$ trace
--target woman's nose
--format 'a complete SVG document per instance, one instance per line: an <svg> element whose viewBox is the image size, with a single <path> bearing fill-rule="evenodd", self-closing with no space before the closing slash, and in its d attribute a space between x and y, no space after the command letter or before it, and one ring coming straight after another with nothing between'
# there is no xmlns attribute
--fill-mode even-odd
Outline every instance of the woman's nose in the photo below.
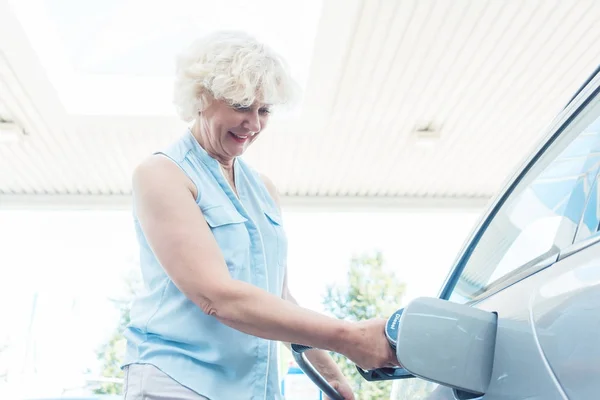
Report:
<svg viewBox="0 0 600 400"><path fill-rule="evenodd" d="M260 115L259 117L258 112L250 112L252 113L248 113L248 117L246 121L245 122L245 128L253 132L254 133L260 132L261 128Z"/></svg>

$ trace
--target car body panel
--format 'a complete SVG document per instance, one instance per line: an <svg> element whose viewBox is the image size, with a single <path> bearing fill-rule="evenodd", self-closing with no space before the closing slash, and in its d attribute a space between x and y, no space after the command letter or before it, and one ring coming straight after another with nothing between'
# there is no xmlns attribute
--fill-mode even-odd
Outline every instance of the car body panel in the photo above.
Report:
<svg viewBox="0 0 600 400"><path fill-rule="evenodd" d="M552 273L532 297L531 312L540 350L547 362L547 369L554 375L569 399L590 399L600 397L600 361L600 244L596 244L561 260L551 269Z"/></svg>
<svg viewBox="0 0 600 400"><path fill-rule="evenodd" d="M493 400L592 399L600 393L600 380L596 379L600 374L600 277L600 243L561 260L554 265L476 304L477 308L493 312L499 310L498 329L492 378L487 393L480 399ZM398 381L394 399L436 400L457 398L452 389L416 379Z"/></svg>

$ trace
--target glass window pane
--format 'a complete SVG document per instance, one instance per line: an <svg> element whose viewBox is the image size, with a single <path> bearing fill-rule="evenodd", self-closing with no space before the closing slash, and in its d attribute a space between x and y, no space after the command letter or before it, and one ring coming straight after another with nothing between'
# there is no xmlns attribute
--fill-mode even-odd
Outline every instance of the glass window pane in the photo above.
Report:
<svg viewBox="0 0 600 400"><path fill-rule="evenodd" d="M564 247L572 242L593 186L600 164L600 106L596 102L577 117L558 140L554 142L519 183L495 216L479 240L468 260L450 299L455 302L466 303L487 290L495 283L501 282L526 264L558 248ZM597 226L597 219L589 222ZM593 213L597 215L595 207Z"/></svg>

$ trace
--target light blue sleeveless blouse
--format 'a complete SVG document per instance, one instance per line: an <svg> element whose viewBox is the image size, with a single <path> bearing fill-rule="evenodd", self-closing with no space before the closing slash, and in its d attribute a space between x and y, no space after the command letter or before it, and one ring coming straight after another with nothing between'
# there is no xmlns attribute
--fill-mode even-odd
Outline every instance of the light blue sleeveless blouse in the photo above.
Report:
<svg viewBox="0 0 600 400"><path fill-rule="evenodd" d="M205 314L177 289L157 260L145 238L134 211L134 222L140 248L140 261L145 290L136 298L131 311L131 321L124 333L128 342L124 366L133 363L147 363L152 364L183 385L212 400L280 399L276 343L246 334L226 326L213 317ZM234 162L235 181L239 199L225 178L218 164L198 143L188 129L183 136L165 151L160 152L178 165L197 187L198 195L196 201L219 245L232 278L247 282L278 296L282 295L287 249L287 242L279 210L259 175L239 157Z"/></svg>

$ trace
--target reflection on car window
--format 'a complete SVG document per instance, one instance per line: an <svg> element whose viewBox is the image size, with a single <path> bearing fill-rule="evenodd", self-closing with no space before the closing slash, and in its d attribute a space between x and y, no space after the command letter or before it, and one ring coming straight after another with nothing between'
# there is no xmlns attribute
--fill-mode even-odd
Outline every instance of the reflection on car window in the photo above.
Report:
<svg viewBox="0 0 600 400"><path fill-rule="evenodd" d="M558 140L554 142L517 185L488 226L466 262L464 269L451 296L450 301L462 303L468 302L513 274L522 267L571 243L574 237L600 166L600 108L597 102L574 120Z"/></svg>
<svg viewBox="0 0 600 400"><path fill-rule="evenodd" d="M577 234L575 242L578 242L598 233L600 229L600 204L599 197L600 193L598 189L598 175L593 182L587 202L580 225L578 228Z"/></svg>

